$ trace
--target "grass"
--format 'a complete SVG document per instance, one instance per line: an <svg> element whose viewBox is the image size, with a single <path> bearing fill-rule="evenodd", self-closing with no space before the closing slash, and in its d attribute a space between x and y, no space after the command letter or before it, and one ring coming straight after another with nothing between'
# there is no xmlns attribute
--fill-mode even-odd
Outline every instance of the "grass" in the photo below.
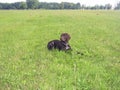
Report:
<svg viewBox="0 0 120 90"><path fill-rule="evenodd" d="M120 11L96 11L62 10L23 10L25 11L19 10L20 11L12 10L1 10L0 13L0 90L119 90L120 88ZM55 50L51 52L47 50L46 46L48 42L53 39L59 39L60 34L64 32L68 32L71 36L70 44L73 50L71 53L67 53L61 52ZM84 55L77 54L77 52L82 52Z"/></svg>

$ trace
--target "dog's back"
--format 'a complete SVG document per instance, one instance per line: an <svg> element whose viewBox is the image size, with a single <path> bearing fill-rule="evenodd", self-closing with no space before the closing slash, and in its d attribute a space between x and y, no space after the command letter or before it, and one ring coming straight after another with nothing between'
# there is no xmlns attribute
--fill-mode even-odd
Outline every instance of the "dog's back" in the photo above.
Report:
<svg viewBox="0 0 120 90"><path fill-rule="evenodd" d="M53 40L49 42L48 43L47 48L50 50L58 48L58 46L60 43L60 41L58 40Z"/></svg>
<svg viewBox="0 0 120 90"><path fill-rule="evenodd" d="M64 41L57 40L53 40L49 42L48 43L47 48L50 50L54 49L58 49L59 51L62 50L66 50L71 49L70 45L64 42Z"/></svg>

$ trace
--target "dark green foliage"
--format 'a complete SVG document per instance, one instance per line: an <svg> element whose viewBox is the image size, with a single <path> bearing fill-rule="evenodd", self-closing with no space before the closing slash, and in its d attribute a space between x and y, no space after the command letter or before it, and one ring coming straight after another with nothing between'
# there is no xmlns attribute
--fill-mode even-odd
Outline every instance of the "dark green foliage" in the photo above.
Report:
<svg viewBox="0 0 120 90"><path fill-rule="evenodd" d="M17 2L13 3L9 4L11 3L0 3L0 9L26 9L27 7L26 3L24 2Z"/></svg>
<svg viewBox="0 0 120 90"><path fill-rule="evenodd" d="M17 3L13 3L12 6L16 9L27 9L27 4L24 2L15 2Z"/></svg>
<svg viewBox="0 0 120 90"><path fill-rule="evenodd" d="M82 7L80 8L84 9L97 10L101 9L104 10L108 10L112 9L112 5L111 4L107 4L105 5L101 5L89 6L82 5Z"/></svg>
<svg viewBox="0 0 120 90"><path fill-rule="evenodd" d="M22 2L20 6L21 9L26 9L27 8L27 4L24 2Z"/></svg>
<svg viewBox="0 0 120 90"><path fill-rule="evenodd" d="M37 0L26 0L27 5L28 9L37 9L39 4L39 1Z"/></svg>
<svg viewBox="0 0 120 90"><path fill-rule="evenodd" d="M60 9L60 4L58 3L52 3L40 2L38 8L39 9Z"/></svg>
<svg viewBox="0 0 120 90"><path fill-rule="evenodd" d="M107 9L108 10L112 8L112 5L111 4L101 5L90 6L82 5L79 3L71 3L67 2L55 3L56 2L50 3L44 2L40 2L37 0L26 0L26 2L22 2L8 3L0 3L0 9L54 9L52 10L59 9L87 9L94 10L103 9L101 10ZM120 8L119 4L118 2L116 9Z"/></svg>

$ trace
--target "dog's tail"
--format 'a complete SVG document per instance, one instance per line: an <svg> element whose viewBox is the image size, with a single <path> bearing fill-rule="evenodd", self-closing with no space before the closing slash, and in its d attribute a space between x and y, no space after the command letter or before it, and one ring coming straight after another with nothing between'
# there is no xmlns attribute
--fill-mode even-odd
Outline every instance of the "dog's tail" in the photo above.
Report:
<svg viewBox="0 0 120 90"><path fill-rule="evenodd" d="M48 49L51 50L54 48L54 42L52 41L53 42L49 42L47 46Z"/></svg>

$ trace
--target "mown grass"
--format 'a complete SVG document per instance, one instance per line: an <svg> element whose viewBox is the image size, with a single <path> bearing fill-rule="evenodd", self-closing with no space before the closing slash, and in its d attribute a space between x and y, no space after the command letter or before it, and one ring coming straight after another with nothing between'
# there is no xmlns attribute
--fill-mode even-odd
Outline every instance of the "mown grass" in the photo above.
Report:
<svg viewBox="0 0 120 90"><path fill-rule="evenodd" d="M0 13L0 90L119 90L120 88L120 11L97 11L61 10L27 10L22 11L8 10L5 11L1 10ZM64 32L68 32L71 36L70 44L73 50L71 53L60 52L55 50L51 52L47 50L46 46L48 42L53 39L59 39L60 34ZM78 53L84 53L82 55Z"/></svg>

